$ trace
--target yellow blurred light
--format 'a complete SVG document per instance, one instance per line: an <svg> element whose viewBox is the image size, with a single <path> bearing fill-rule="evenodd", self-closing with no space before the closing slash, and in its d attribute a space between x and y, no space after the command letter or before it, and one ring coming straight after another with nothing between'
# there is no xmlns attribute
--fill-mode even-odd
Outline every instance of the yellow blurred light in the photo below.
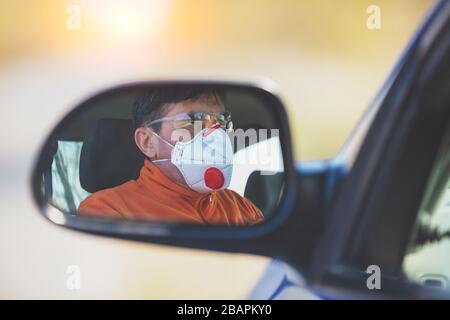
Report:
<svg viewBox="0 0 450 320"><path fill-rule="evenodd" d="M86 27L95 34L99 34L101 38L113 42L127 43L141 41L149 42L159 36L166 22L168 16L171 2L167 0L137 1L110 1L103 0L99 1L86 1L81 3L82 21L86 21Z"/></svg>

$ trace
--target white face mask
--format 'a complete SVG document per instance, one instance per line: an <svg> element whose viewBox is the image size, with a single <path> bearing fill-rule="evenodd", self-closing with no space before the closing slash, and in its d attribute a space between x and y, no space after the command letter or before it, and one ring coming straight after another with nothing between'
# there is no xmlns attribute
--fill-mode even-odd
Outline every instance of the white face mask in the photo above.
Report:
<svg viewBox="0 0 450 320"><path fill-rule="evenodd" d="M187 185L192 189L201 193L209 193L213 191L223 190L229 186L231 179L233 164L233 150L230 138L226 132L218 125L213 127L204 129L194 136L192 140L184 142L179 141L173 146L155 133L153 133L172 148L171 159L165 159L153 160L153 162L170 161L177 167L182 174Z"/></svg>

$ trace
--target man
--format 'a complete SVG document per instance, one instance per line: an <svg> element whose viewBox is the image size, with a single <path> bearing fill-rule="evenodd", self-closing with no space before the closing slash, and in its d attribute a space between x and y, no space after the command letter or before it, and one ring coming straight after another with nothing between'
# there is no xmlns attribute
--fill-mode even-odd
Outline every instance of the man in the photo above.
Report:
<svg viewBox="0 0 450 320"><path fill-rule="evenodd" d="M224 95L221 91L207 87L184 87L182 88L163 88L143 93L138 96L133 106L133 119L135 127L134 139L137 146L146 158L138 178L115 187L99 191L86 198L80 205L78 210L80 215L87 216L141 220L160 222L206 224L237 225L251 225L263 221L263 214L252 202L233 191L226 189L231 178L232 160L233 151L226 131L232 127L231 117L225 110ZM202 130L197 130L199 122ZM205 158L209 161L197 161Z"/></svg>

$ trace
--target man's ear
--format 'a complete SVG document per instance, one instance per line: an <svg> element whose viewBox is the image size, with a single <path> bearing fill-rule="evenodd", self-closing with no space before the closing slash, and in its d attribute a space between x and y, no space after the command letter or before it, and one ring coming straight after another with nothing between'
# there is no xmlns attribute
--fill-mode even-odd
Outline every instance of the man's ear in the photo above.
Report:
<svg viewBox="0 0 450 320"><path fill-rule="evenodd" d="M152 134L152 130L153 129L140 127L135 130L134 138L137 146L141 151L146 156L151 159L155 157L157 153L156 146L154 142L154 135Z"/></svg>

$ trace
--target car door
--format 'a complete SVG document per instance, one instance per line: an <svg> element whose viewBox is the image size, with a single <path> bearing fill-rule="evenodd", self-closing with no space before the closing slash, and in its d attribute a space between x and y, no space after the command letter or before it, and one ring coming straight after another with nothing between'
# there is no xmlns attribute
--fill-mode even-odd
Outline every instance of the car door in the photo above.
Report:
<svg viewBox="0 0 450 320"><path fill-rule="evenodd" d="M450 297L444 289L448 288L447 277L450 261L442 251L448 247L448 172L450 112L450 2L442 1L437 6L407 51L401 63L398 75L382 103L351 171L345 180L327 217L330 221L312 267L317 291L337 292L340 297L348 295L403 298ZM379 285L374 288L367 283L374 269L380 277ZM423 264L424 256L439 262L439 267L433 269ZM421 254L421 260L417 260L417 252ZM430 222L424 223L424 215Z"/></svg>

